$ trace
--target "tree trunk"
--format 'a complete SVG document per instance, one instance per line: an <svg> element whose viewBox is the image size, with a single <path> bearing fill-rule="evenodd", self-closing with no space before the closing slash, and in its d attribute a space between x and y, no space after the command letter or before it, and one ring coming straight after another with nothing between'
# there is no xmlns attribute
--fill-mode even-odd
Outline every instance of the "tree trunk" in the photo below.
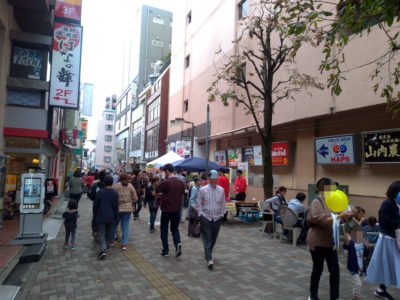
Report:
<svg viewBox="0 0 400 300"><path fill-rule="evenodd" d="M269 198L273 196L273 187L272 164L272 157L271 153L272 149L272 95L266 95L264 103L264 129L262 135L262 139L263 165L264 181L263 179L264 199Z"/></svg>

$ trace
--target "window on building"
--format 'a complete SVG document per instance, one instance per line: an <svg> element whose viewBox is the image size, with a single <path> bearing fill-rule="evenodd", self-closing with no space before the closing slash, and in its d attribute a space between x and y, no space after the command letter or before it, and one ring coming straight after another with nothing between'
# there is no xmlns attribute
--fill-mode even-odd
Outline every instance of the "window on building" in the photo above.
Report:
<svg viewBox="0 0 400 300"><path fill-rule="evenodd" d="M7 105L18 106L30 107L39 108L44 108L45 106L45 94L39 91L17 90L10 89L8 90L7 101Z"/></svg>
<svg viewBox="0 0 400 300"><path fill-rule="evenodd" d="M109 156L104 156L103 160L105 164L106 163L111 163L111 159L113 159Z"/></svg>
<svg viewBox="0 0 400 300"><path fill-rule="evenodd" d="M132 151L139 150L141 149L141 130L142 132L141 120L137 121L138 122L133 123L132 136L132 143L131 147Z"/></svg>
<svg viewBox="0 0 400 300"><path fill-rule="evenodd" d="M127 126L128 122L128 114L127 112L124 116L124 126Z"/></svg>
<svg viewBox="0 0 400 300"><path fill-rule="evenodd" d="M117 127L119 131L121 128L121 119L117 121Z"/></svg>
<svg viewBox="0 0 400 300"><path fill-rule="evenodd" d="M184 113L188 112L189 102L189 101L190 100L186 99L183 104L183 111Z"/></svg>
<svg viewBox="0 0 400 300"><path fill-rule="evenodd" d="M112 141L113 137L112 135L105 135L105 141Z"/></svg>
<svg viewBox="0 0 400 300"><path fill-rule="evenodd" d="M190 54L186 56L185 61L185 68L188 68L190 65Z"/></svg>
<svg viewBox="0 0 400 300"><path fill-rule="evenodd" d="M160 17L162 16L156 16L158 17L153 17L153 23L157 24L164 25L164 20Z"/></svg>
<svg viewBox="0 0 400 300"><path fill-rule="evenodd" d="M106 120L114 120L114 116L111 114L106 114Z"/></svg>
<svg viewBox="0 0 400 300"><path fill-rule="evenodd" d="M121 103L121 112L123 112L126 107L126 100L124 99L122 99L120 103Z"/></svg>
<svg viewBox="0 0 400 300"><path fill-rule="evenodd" d="M15 44L12 47L12 58L10 68L10 76L20 78L38 80L46 80L47 64L47 51L40 49L36 49L32 46L27 47L27 46Z"/></svg>
<svg viewBox="0 0 400 300"><path fill-rule="evenodd" d="M105 126L105 130L108 131L112 131L113 129L113 125L107 124Z"/></svg>
<svg viewBox="0 0 400 300"><path fill-rule="evenodd" d="M163 42L156 40L152 40L152 42L151 42L153 46L162 47L163 47Z"/></svg>
<svg viewBox="0 0 400 300"><path fill-rule="evenodd" d="M192 12L190 11L187 15L187 24L190 24L192 20Z"/></svg>
<svg viewBox="0 0 400 300"><path fill-rule="evenodd" d="M148 107L147 119L148 123L158 119L160 114L160 97L158 97L158 98L149 104Z"/></svg>
<svg viewBox="0 0 400 300"><path fill-rule="evenodd" d="M242 0L239 4L239 19L242 19L248 16L249 8L249 1L247 0Z"/></svg>
<svg viewBox="0 0 400 300"><path fill-rule="evenodd" d="M107 153L112 152L112 146L106 145L104 147L104 152L109 152Z"/></svg>
<svg viewBox="0 0 400 300"><path fill-rule="evenodd" d="M159 126L157 126L151 129L146 132L146 151L156 151L158 150L159 132Z"/></svg>
<svg viewBox="0 0 400 300"><path fill-rule="evenodd" d="M118 103L116 109L116 114L118 115L121 111L121 103Z"/></svg>

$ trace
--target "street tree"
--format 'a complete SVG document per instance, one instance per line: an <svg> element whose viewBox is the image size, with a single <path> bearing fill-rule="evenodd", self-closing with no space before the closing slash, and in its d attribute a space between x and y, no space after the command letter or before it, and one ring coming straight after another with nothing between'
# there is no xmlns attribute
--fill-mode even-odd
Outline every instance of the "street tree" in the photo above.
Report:
<svg viewBox="0 0 400 300"><path fill-rule="evenodd" d="M373 66L373 70L369 74L373 91L387 100L389 110L395 115L400 113L400 61L399 57L400 49L400 33L399 29L400 15L400 1L396 0L343 0L337 1L315 0L313 4L312 12L309 16L308 23L313 23L318 41L323 47L324 57L320 66L320 72L329 72L328 86L333 94L338 95L342 93L341 82L350 76L352 70ZM379 30L386 36L387 45L382 45L383 53L374 54L362 64L351 69L346 68L346 50L353 40L364 35L368 36L373 31ZM365 39L366 47L370 40ZM302 6L298 1L297 5Z"/></svg>
<svg viewBox="0 0 400 300"><path fill-rule="evenodd" d="M243 107L247 115L251 116L254 121L257 132L262 142L264 180L263 185L265 198L273 196L272 159L271 155L272 137L272 116L277 103L286 99L293 99L296 93L314 88L322 89L323 85L313 76L299 72L296 66L295 58L300 48L307 44L315 47L315 31L310 27L314 24L308 19L313 7L312 1L270 0L259 0L250 6L250 14L242 19L240 34L233 42L233 51L226 53L220 49L216 52L217 58L215 65L216 72L214 80L208 89L209 101L221 101L225 105L231 104Z"/></svg>

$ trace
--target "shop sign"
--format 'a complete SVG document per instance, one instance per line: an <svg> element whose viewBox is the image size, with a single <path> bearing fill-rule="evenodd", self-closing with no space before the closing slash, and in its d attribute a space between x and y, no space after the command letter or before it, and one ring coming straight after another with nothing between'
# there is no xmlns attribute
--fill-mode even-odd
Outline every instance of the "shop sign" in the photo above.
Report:
<svg viewBox="0 0 400 300"><path fill-rule="evenodd" d="M83 120L81 121L80 122L80 128L82 132L82 135L83 139L87 139L88 122L87 120Z"/></svg>
<svg viewBox="0 0 400 300"><path fill-rule="evenodd" d="M52 52L52 61L51 76L49 98L49 105L65 108L74 109L79 109L80 77L81 52L82 38L82 27L74 25L70 25L59 23L55 23L54 28Z"/></svg>
<svg viewBox="0 0 400 300"><path fill-rule="evenodd" d="M215 163L219 165L220 166L225 167L227 163L226 158L226 151L224 150L220 150L222 151L215 151L214 154L214 159Z"/></svg>
<svg viewBox="0 0 400 300"><path fill-rule="evenodd" d="M173 141L170 145L169 149L179 155L183 157L188 157L190 156L191 144L191 138L185 138L182 140L177 141L174 143Z"/></svg>
<svg viewBox="0 0 400 300"><path fill-rule="evenodd" d="M400 128L395 130L390 130L371 132L366 132L362 133L363 145L363 153L364 163L368 164L371 163L400 163Z"/></svg>
<svg viewBox="0 0 400 300"><path fill-rule="evenodd" d="M45 75L43 63L45 55L45 51L36 49L26 48L27 47L14 46L13 49L11 69L11 76L20 78L40 80L42 79L45 80Z"/></svg>
<svg viewBox="0 0 400 300"><path fill-rule="evenodd" d="M272 165L281 166L287 166L289 162L289 149L288 142L273 142L272 145L271 155L272 157Z"/></svg>
<svg viewBox="0 0 400 300"><path fill-rule="evenodd" d="M79 137L79 130L75 130L61 129L60 139L61 139L62 144L69 148L74 149L80 149L81 147L81 140Z"/></svg>
<svg viewBox="0 0 400 300"><path fill-rule="evenodd" d="M232 149L228 149L228 159L229 167L237 167L240 161L241 163L242 161L242 149L240 148L236 148Z"/></svg>
<svg viewBox="0 0 400 300"><path fill-rule="evenodd" d="M248 166L254 166L254 151L253 146L248 146L250 147L244 147L243 150L243 161L248 163Z"/></svg>
<svg viewBox="0 0 400 300"><path fill-rule="evenodd" d="M355 140L353 135L344 135L342 136L336 136L317 138L315 140L315 152L317 163L318 164L335 165L356 164L355 151Z"/></svg>
<svg viewBox="0 0 400 300"><path fill-rule="evenodd" d="M81 0L56 0L55 9L55 17L62 18L70 20L79 22L80 24L81 18Z"/></svg>
<svg viewBox="0 0 400 300"><path fill-rule="evenodd" d="M145 157L146 159L150 159L157 158L158 156L158 149L157 151L153 151L145 152Z"/></svg>

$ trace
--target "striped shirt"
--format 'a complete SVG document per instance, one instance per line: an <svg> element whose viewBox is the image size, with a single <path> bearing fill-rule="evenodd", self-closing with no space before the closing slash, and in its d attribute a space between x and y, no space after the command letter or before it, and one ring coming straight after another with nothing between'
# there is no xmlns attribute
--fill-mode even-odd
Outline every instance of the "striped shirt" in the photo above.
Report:
<svg viewBox="0 0 400 300"><path fill-rule="evenodd" d="M213 186L209 184L200 189L197 199L196 204L196 209L199 215L199 216L203 216L210 221L217 220L222 217L223 217L226 211L226 205L224 189L219 186Z"/></svg>

